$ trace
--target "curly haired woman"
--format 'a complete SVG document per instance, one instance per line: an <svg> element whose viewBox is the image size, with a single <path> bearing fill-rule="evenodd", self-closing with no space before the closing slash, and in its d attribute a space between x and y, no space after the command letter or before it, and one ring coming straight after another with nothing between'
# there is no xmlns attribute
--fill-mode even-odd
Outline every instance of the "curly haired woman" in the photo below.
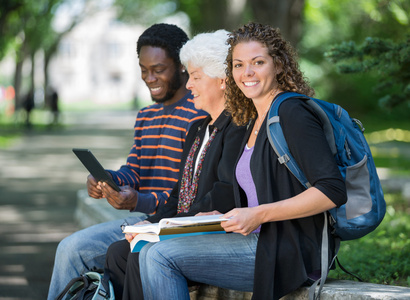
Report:
<svg viewBox="0 0 410 300"><path fill-rule="evenodd" d="M322 230L324 222L323 212L346 203L346 188L326 140L320 119L304 101L295 98L285 101L279 109L280 122L291 152L312 186L306 190L278 159L268 140L266 125L266 115L272 103L281 92L290 91L311 95L315 92L303 77L298 65L296 54L289 44L282 38L278 29L254 23L249 23L230 34L228 39L229 49L227 59L227 109L237 125L249 124L234 171L234 192L237 207L223 216L231 219L222 223L225 231L232 233L223 235L190 237L178 240L170 240L145 247L140 255L145 258L140 268L145 299L189 299L187 280L205 283L231 289L253 292L253 299L278 299L306 283L310 283L320 275Z"/></svg>

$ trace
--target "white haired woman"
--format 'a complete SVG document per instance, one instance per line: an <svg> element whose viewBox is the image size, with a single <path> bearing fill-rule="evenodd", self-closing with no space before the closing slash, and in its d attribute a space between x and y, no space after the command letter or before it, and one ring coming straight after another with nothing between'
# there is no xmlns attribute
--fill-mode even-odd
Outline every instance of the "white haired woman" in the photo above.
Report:
<svg viewBox="0 0 410 300"><path fill-rule="evenodd" d="M219 30L215 32L199 34L185 44L180 51L181 62L186 66L189 76L186 86L193 94L195 107L210 113L206 119L193 124L187 136L181 160L181 167L178 180L166 204L153 215L144 221L154 223L165 217L190 216L200 213L225 213L234 208L233 181L233 169L245 131L245 127L235 125L231 122L232 118L225 110L225 61L228 50L227 40L228 32L224 30ZM120 241L111 245L107 253L105 272L113 284L116 299L142 299L143 295L139 271L139 265L143 258L137 253L130 253L128 241ZM126 235L126 239L130 242L135 235Z"/></svg>

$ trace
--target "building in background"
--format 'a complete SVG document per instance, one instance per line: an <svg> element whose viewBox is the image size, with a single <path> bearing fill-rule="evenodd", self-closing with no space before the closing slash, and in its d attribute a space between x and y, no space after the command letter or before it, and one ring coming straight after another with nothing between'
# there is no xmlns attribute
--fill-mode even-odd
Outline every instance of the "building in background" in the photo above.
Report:
<svg viewBox="0 0 410 300"><path fill-rule="evenodd" d="M44 101L50 90L57 90L59 97L59 103L68 103L89 102L102 105L107 104L138 102L139 107L152 103L149 92L141 78L136 49L136 44L139 37L147 26L125 24L117 21L115 9L109 6L89 16L68 33L61 41L57 52L52 58L48 67L49 90L44 91L44 56L42 50L35 55L35 76L34 80L35 88L34 100L36 109L44 107ZM0 88L4 89L12 84L15 67L14 53L12 53L0 61ZM188 32L189 24L189 19L186 14L178 13L164 19L160 22L176 24ZM21 89L21 95L27 93L29 86L29 78L32 65L28 58L23 65L23 77ZM69 10L63 10L55 15L56 29L64 28L64 23L71 19ZM0 93L0 114L4 113L5 101Z"/></svg>
<svg viewBox="0 0 410 300"><path fill-rule="evenodd" d="M98 104L117 102L128 102L134 98L149 99L149 94L140 77L140 71L136 49L136 41L145 28L141 26L131 26L115 21L115 10L104 10L88 18L76 27L61 41L58 52L50 62L49 71L49 77L50 85L58 91L60 99L64 102L91 101Z"/></svg>

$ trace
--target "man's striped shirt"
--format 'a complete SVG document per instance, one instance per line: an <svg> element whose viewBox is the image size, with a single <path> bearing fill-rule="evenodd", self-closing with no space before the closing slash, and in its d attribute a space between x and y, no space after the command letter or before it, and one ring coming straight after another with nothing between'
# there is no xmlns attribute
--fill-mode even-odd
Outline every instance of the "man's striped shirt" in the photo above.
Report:
<svg viewBox="0 0 410 300"><path fill-rule="evenodd" d="M128 185L138 191L138 199L137 204L133 211L138 211L150 214L154 213L159 206L165 203L168 198L173 187L177 181L181 160L180 158L187 133L191 124L196 121L204 118L207 114L203 111L196 110L192 98L189 92L185 97L173 104L168 106L161 104L154 104L140 110L138 113L135 124L134 144L127 159L126 165L124 165L117 171L108 170L111 174L115 182L119 185Z"/></svg>

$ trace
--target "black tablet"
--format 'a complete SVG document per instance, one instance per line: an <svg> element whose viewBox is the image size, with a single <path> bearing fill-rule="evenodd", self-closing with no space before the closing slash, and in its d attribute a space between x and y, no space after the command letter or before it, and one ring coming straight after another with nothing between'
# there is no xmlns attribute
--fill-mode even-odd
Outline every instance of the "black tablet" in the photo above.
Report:
<svg viewBox="0 0 410 300"><path fill-rule="evenodd" d="M74 148L72 150L86 168L94 178L98 181L105 182L110 185L113 189L117 191L121 191L119 187L116 184L111 177L105 170L92 153L89 149L82 149Z"/></svg>

